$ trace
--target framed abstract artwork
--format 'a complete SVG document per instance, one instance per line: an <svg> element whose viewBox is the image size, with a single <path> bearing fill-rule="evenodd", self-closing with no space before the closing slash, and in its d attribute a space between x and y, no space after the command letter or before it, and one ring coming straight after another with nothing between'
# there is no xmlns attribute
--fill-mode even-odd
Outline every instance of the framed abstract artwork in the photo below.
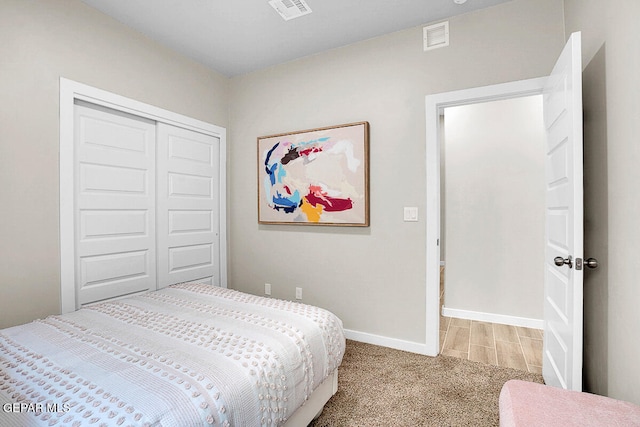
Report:
<svg viewBox="0 0 640 427"><path fill-rule="evenodd" d="M369 140L369 122L354 123L261 137L257 138L258 152L258 221L262 224L285 224L351 226L369 226L369 167L368 162Z"/></svg>

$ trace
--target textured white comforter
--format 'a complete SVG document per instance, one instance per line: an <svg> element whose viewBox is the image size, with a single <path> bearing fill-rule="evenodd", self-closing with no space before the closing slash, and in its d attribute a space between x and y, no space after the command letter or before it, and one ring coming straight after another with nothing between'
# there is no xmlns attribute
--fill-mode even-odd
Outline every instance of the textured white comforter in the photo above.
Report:
<svg viewBox="0 0 640 427"><path fill-rule="evenodd" d="M329 311L299 303L259 297L208 285L182 284L127 299L104 303L61 316L56 316L0 331L0 426L61 425L84 426L205 426L209 425L238 426L280 425L305 401L315 388L341 363L345 342L341 321Z"/></svg>

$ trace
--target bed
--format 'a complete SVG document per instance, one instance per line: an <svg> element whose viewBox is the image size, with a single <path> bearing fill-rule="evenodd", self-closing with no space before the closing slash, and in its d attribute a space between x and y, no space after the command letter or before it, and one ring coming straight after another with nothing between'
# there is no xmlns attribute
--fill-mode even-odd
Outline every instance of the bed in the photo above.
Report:
<svg viewBox="0 0 640 427"><path fill-rule="evenodd" d="M305 426L314 418L337 389L337 370L344 354L345 340L341 322L334 314L320 308L294 302L265 298L204 284L178 284L156 291L124 299L97 304L68 314L50 317L0 331L0 426L100 425L115 426Z"/></svg>

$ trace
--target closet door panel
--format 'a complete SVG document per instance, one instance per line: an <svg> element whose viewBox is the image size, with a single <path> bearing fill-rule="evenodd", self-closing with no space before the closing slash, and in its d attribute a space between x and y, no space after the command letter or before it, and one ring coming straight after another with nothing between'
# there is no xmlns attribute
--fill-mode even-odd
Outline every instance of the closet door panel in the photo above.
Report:
<svg viewBox="0 0 640 427"><path fill-rule="evenodd" d="M158 246L158 275L159 287L163 287L176 283L197 281L216 285L220 285L219 210L219 162L220 142L218 138L166 124L158 123L157 168L158 176L157 186L158 224L157 238Z"/></svg>
<svg viewBox="0 0 640 427"><path fill-rule="evenodd" d="M156 289L155 192L155 147L156 131L154 122L95 106L75 105L75 224L76 266L75 276L78 304L82 305L106 299L142 291Z"/></svg>

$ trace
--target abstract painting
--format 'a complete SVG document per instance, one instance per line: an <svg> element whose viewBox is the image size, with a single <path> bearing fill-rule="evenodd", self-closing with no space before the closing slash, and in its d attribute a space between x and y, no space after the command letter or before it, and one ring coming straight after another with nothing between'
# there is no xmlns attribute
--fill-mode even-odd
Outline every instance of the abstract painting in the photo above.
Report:
<svg viewBox="0 0 640 427"><path fill-rule="evenodd" d="M368 152L369 126L368 121L268 136L258 137L258 222L264 224L294 224L348 226L369 226Z"/></svg>

